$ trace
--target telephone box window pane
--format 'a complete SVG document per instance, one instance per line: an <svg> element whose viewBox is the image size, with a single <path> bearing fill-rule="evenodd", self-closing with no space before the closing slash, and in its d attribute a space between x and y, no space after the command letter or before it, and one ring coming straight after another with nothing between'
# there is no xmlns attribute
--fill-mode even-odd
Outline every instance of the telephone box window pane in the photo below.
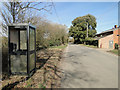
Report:
<svg viewBox="0 0 120 90"><path fill-rule="evenodd" d="M33 71L34 72L36 68L35 69L36 64L35 66L36 59L35 61L36 57L34 56L36 56L35 47L35 27L31 25L24 23L26 24L21 24L22 23L18 24L12 24L8 25L8 39L9 53L8 51L9 57L8 59L9 63L9 73L14 75L15 74L25 74L23 75L27 74L29 77Z"/></svg>
<svg viewBox="0 0 120 90"><path fill-rule="evenodd" d="M27 49L27 32L25 31L20 31L20 49L25 50Z"/></svg>
<svg viewBox="0 0 120 90"><path fill-rule="evenodd" d="M17 54L19 55L11 55L10 59L11 57L11 69L12 73L17 72L27 72L27 55L21 55Z"/></svg>
<svg viewBox="0 0 120 90"><path fill-rule="evenodd" d="M35 41L34 34L34 30L30 28L30 50L34 50L35 48Z"/></svg>
<svg viewBox="0 0 120 90"><path fill-rule="evenodd" d="M33 53L34 54L30 54L30 59L29 63L30 67L30 71L35 68L35 54Z"/></svg>
<svg viewBox="0 0 120 90"><path fill-rule="evenodd" d="M13 28L10 32L10 52L14 52L18 50L18 31L14 29Z"/></svg>

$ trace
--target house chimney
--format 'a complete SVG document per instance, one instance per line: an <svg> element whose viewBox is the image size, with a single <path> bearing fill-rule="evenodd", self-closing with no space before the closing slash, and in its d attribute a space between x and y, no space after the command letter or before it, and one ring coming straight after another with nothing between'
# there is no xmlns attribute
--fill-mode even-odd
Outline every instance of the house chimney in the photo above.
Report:
<svg viewBox="0 0 120 90"><path fill-rule="evenodd" d="M117 25L114 25L114 28L117 28Z"/></svg>

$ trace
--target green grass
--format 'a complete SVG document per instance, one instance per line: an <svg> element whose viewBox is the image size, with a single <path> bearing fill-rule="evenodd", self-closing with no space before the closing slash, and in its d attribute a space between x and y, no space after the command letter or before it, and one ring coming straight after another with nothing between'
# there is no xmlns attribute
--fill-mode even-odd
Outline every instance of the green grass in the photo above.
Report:
<svg viewBox="0 0 120 90"><path fill-rule="evenodd" d="M97 48L97 46L89 45L85 45L85 46L93 48Z"/></svg>
<svg viewBox="0 0 120 90"><path fill-rule="evenodd" d="M82 45L92 48L98 48L98 47L93 45L89 45L79 44Z"/></svg>
<svg viewBox="0 0 120 90"><path fill-rule="evenodd" d="M113 53L120 56L120 50L114 50L116 49L108 51L112 53Z"/></svg>
<svg viewBox="0 0 120 90"><path fill-rule="evenodd" d="M38 87L41 88L45 88L47 87L42 84L39 84Z"/></svg>
<svg viewBox="0 0 120 90"><path fill-rule="evenodd" d="M59 46L53 46L49 48L52 48L59 49L63 49L67 47L67 45L63 45Z"/></svg>
<svg viewBox="0 0 120 90"><path fill-rule="evenodd" d="M31 88L31 84L32 80L30 78L26 83L25 89L26 88Z"/></svg>

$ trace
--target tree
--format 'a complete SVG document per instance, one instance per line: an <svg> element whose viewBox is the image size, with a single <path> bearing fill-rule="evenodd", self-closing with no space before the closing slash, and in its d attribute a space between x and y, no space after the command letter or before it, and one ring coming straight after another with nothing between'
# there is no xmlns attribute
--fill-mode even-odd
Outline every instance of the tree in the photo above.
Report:
<svg viewBox="0 0 120 90"><path fill-rule="evenodd" d="M37 49L44 48L46 48L50 46L56 46L64 44L66 44L68 39L67 31L67 27L64 25L59 24L55 23L53 23L47 20L42 18L43 17L35 17L32 19L35 23L36 27L36 41Z"/></svg>
<svg viewBox="0 0 120 90"><path fill-rule="evenodd" d="M93 15L87 14L89 15L81 16L83 17L78 17L72 21L72 25L69 30L69 36L73 37L74 39L74 43L84 43L87 38L87 26L88 28L88 37L91 38L95 36L96 32L96 30L95 29L97 24L96 19Z"/></svg>
<svg viewBox="0 0 120 90"><path fill-rule="evenodd" d="M7 29L7 24L12 23L22 23L27 22L28 24L31 20L32 18L32 14L34 17L34 13L32 12L33 10L42 11L40 10L50 11L51 8L53 4L51 1L51 3L49 2L50 3L45 2L47 3L41 2L21 2L18 0L17 1L16 3L16 1L12 2L3 2L2 4L4 8L1 10L2 22L2 27L3 33L6 33ZM40 5L39 7L37 6Z"/></svg>

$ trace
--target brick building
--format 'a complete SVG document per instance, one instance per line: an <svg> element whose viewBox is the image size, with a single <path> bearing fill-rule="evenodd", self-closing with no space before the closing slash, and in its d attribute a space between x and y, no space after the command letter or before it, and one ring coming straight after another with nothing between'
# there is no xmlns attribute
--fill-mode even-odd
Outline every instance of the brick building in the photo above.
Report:
<svg viewBox="0 0 120 90"><path fill-rule="evenodd" d="M100 48L113 49L115 48L115 44L116 42L119 46L120 48L120 35L119 37L120 33L120 27L117 27L117 25L115 25L114 28L108 30L100 33L96 35L96 38L94 39L98 40L98 47Z"/></svg>

